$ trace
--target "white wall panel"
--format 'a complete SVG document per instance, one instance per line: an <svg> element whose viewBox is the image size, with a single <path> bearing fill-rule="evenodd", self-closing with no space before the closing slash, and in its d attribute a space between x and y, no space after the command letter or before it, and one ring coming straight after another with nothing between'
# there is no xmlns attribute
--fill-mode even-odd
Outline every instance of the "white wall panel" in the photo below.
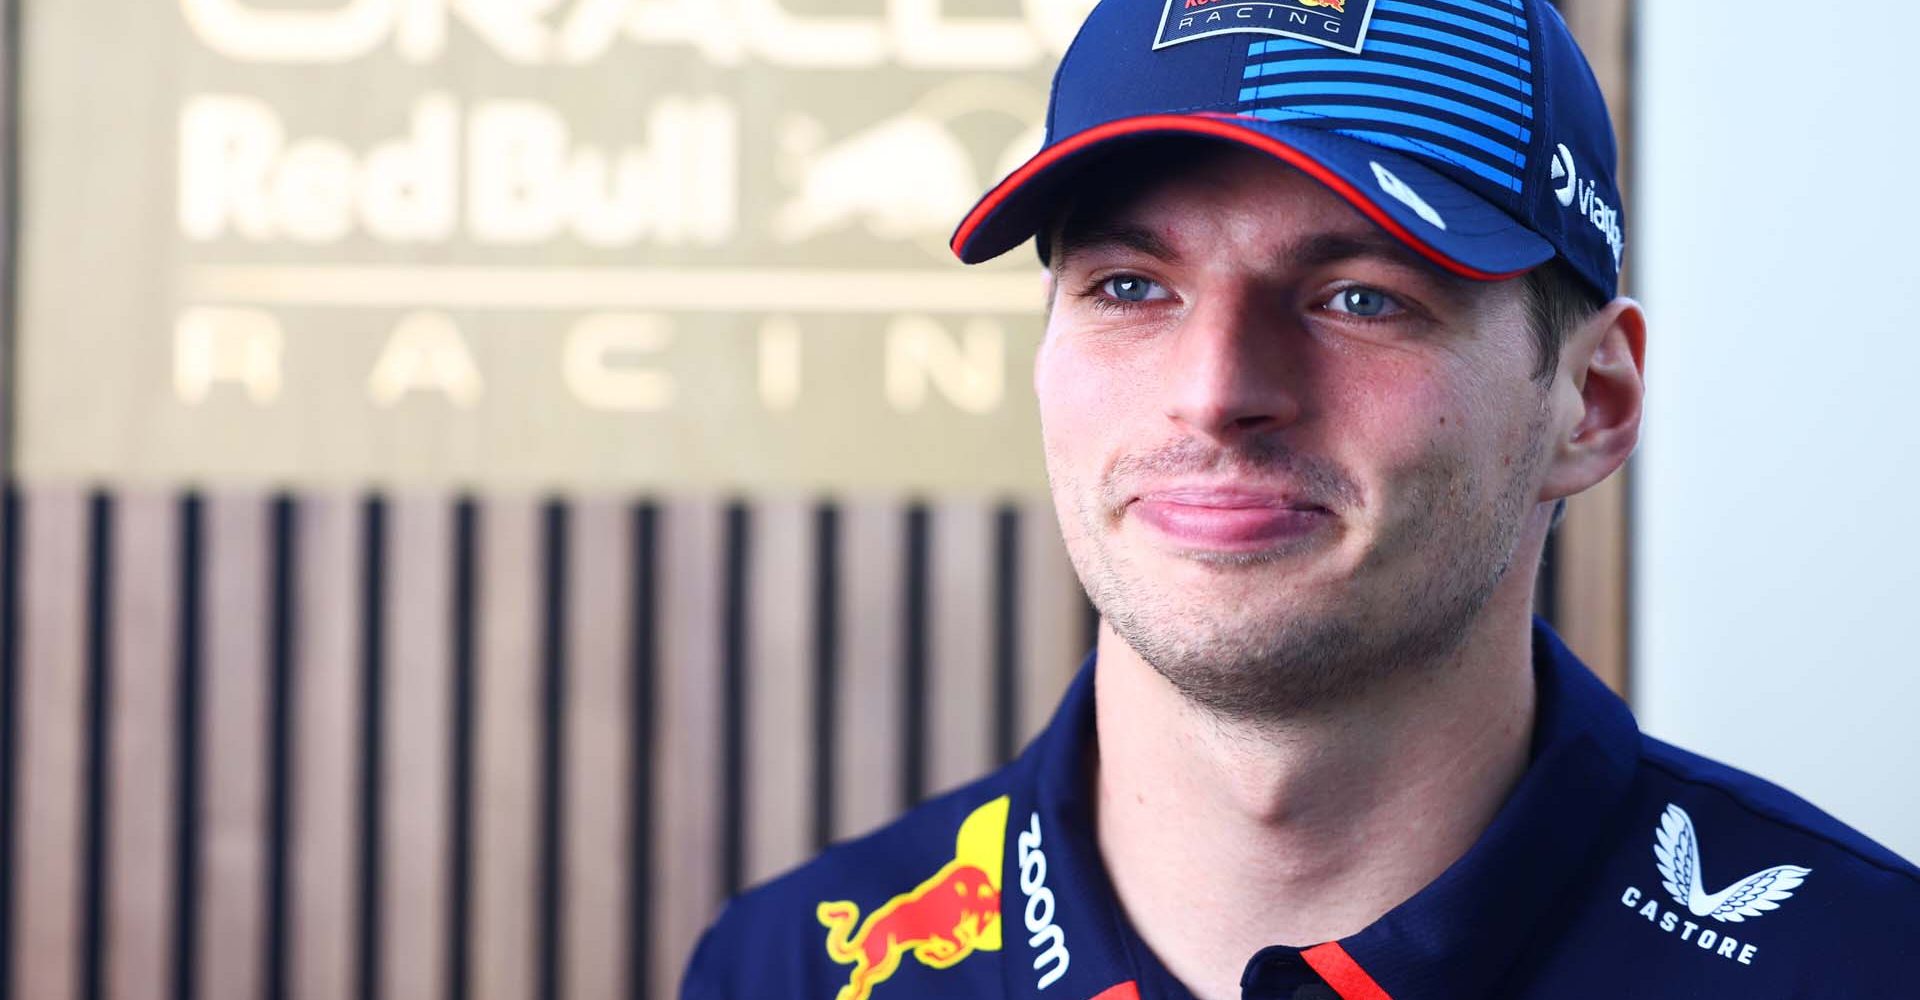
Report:
<svg viewBox="0 0 1920 1000"><path fill-rule="evenodd" d="M1910 102L1920 91L1920 61L1911 56L1920 8L1887 1L1844 12L1776 0L1737 3L1641 3L1638 8L1638 156L1628 257L1650 317L1646 424L1636 466L1633 621L1636 709L1649 732L1781 783L1908 857L1920 856L1920 800L1912 775L1920 760L1920 646L1914 629L1920 604L1920 426L1914 418L1920 355L1920 135Z"/></svg>

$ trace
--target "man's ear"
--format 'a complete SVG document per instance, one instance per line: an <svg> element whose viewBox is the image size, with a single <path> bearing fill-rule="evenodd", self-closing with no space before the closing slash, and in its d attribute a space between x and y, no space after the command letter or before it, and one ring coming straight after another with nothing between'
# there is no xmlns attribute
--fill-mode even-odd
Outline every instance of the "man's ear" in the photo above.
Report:
<svg viewBox="0 0 1920 1000"><path fill-rule="evenodd" d="M1603 480L1625 463L1637 444L1644 400L1645 315L1638 302L1619 296L1586 320L1571 334L1562 351L1560 365L1550 390L1554 432L1552 464L1539 500L1548 501L1579 493Z"/></svg>

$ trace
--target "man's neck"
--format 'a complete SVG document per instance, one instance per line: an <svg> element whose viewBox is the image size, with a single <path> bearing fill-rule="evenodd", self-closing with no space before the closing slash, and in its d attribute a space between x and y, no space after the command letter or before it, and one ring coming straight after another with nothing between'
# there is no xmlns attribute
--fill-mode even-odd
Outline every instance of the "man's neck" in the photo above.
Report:
<svg viewBox="0 0 1920 1000"><path fill-rule="evenodd" d="M1388 688L1328 712L1253 726L1227 723L1196 708L1103 624L1099 640L1095 698L1098 735L1097 828L1101 851L1126 914L1160 960L1202 1000L1237 998L1243 964L1261 947L1276 944L1307 946L1353 934L1417 892L1465 852L1489 823L1526 766L1534 708L1530 623L1526 614L1500 614L1497 601L1447 663L1408 672Z"/></svg>

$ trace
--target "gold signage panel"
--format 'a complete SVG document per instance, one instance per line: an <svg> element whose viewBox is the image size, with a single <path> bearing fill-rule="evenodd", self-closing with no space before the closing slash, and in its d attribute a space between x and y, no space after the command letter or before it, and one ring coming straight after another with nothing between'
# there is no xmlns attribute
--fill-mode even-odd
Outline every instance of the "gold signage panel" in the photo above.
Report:
<svg viewBox="0 0 1920 1000"><path fill-rule="evenodd" d="M24 4L18 465L27 480L566 488L823 489L1038 491L1044 485L1030 385L1042 301L1039 268L1028 250L981 269L958 266L943 243L972 200L1038 145L1049 74L1089 5L1079 0L38 0Z"/></svg>

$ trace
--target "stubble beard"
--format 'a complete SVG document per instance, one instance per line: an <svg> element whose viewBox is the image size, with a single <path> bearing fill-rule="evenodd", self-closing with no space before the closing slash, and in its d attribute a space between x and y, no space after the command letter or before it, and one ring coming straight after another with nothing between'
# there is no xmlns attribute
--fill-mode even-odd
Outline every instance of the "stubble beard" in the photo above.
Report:
<svg viewBox="0 0 1920 1000"><path fill-rule="evenodd" d="M1287 582L1276 567L1293 555L1277 553L1187 555L1225 574L1240 574L1248 585L1246 606L1232 607L1170 590L1108 544L1122 517L1095 489L1078 491L1077 516L1082 537L1068 551L1091 602L1118 636L1197 708L1224 721L1259 726L1347 704L1392 680L1448 666L1509 569L1528 513L1533 509L1534 475L1545 456L1547 409L1543 398L1511 474L1487 504L1477 471L1437 461L1410 478L1398 520L1387 525L1351 575L1291 603L1260 599Z"/></svg>

